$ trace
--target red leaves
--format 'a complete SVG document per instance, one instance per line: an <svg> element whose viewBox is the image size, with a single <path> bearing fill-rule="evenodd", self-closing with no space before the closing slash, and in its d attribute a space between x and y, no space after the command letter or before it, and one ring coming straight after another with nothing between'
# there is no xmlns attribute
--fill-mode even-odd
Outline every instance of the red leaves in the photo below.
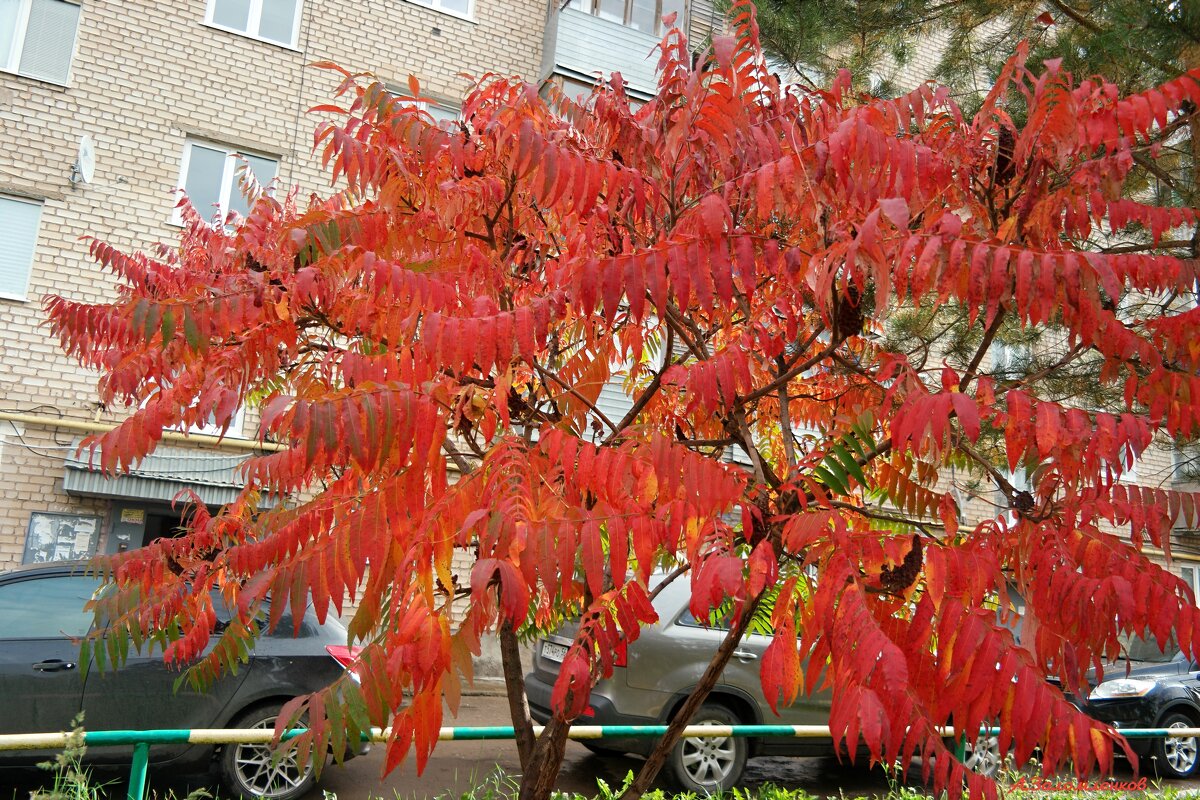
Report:
<svg viewBox="0 0 1200 800"><path fill-rule="evenodd" d="M727 597L741 601L745 599L745 583L743 577L744 563L742 559L731 555L713 555L706 558L692 577L692 591L690 605L691 614L698 619L707 619L710 611L720 605Z"/></svg>
<svg viewBox="0 0 1200 800"><path fill-rule="evenodd" d="M1101 412L1089 414L1078 408L1067 409L1048 401L1035 402L1022 390L1012 389L1004 396L1009 411L1004 415L1005 441L1010 470L1027 457L1033 457L1040 461L1053 461L1056 470L1069 480L1075 480L1081 475L1106 473L1119 474L1129 469L1131 459L1139 456L1151 442L1150 429L1145 419L1132 414L1115 415Z"/></svg>
<svg viewBox="0 0 1200 800"><path fill-rule="evenodd" d="M947 368L943 375L944 392L930 395L915 395L909 398L894 415L892 422L892 445L899 450L910 446L915 452L923 452L931 449L935 452L947 446L946 437L952 415L957 416L968 439L973 442L978 439L981 430L979 412L975 399L958 391L958 376Z"/></svg>
<svg viewBox="0 0 1200 800"><path fill-rule="evenodd" d="M679 31L663 39L659 95L635 109L617 80L579 104L558 96L551 108L524 82L490 75L464 100L465 125L437 127L419 110L341 69L347 108L315 135L340 191L328 199L262 198L240 227L211 226L186 206L180 243L153 260L90 242L91 255L122 282L110 304L47 299L51 330L67 352L101 374L100 400L142 408L97 444L105 471L135 466L170 428L231 417L236 404L262 401L259 439L273 449L245 463L246 491L187 537L117 559L121 582L150 600L124 624L181 631L169 654L182 661L202 650L212 613L184 587L213 585L241 603L241 636L268 592L274 619L311 601L321 616L355 603L350 635L370 643L360 660L361 690L315 702L309 710L359 726L392 722L389 766L414 746L421 765L484 633L501 624L548 627L578 610L579 628L553 693L556 714L574 718L620 647L656 616L646 586L656 563L689 563L697 617L730 599L738 606L775 586L787 564L818 568L820 580L785 576L761 679L772 704L827 680L834 687L833 730L883 760L922 754L940 787L956 792L965 781L936 728L998 720L1020 755L1040 746L1049 763L1109 761L1112 740L1068 710L1043 673L1078 673L1115 646L1116 628L1169 636L1196 650L1200 618L1185 590L1141 553L1146 542L1168 550L1171 525L1197 517L1197 496L1123 485L1120 480L1156 435L1193 436L1200 422L1200 353L1193 311L1117 312L1125 297L1193 291L1196 264L1140 251L1106 254L1077 249L1103 227L1153 240L1198 220L1194 209L1152 207L1121 196L1135 153L1200 94L1190 77L1120 100L1113 86L1024 72L1024 52L1009 62L975 120L965 122L945 90L924 86L893 100L852 100L848 75L826 93L784 89L765 69L749 4L735 5L736 35L694 63ZM1125 389L1123 412L1095 413L1041 396L1037 380L986 377L987 363L934 349L923 359L889 352L879 324L904 319L917 306L958 312L977 329L1054 328L1048 350L1094 355L1102 389ZM1028 466L1034 490L979 522L946 491L947 466L973 469L967 480L1003 483L977 460L996 456L992 435L1003 430L1006 467ZM1008 596L1010 580L1030 606L1021 647L996 623L990 604ZM475 554L468 588L451 574L455 553ZM1018 91L1030 113L1020 128L1004 110ZM230 634L212 652L235 655L244 640ZM964 779L976 796L992 788L973 775Z"/></svg>
<svg viewBox="0 0 1200 800"><path fill-rule="evenodd" d="M591 674L591 658L580 649L578 645L574 645L568 652L561 665L552 691L551 700L552 708L568 720L575 719L586 709L592 683Z"/></svg>

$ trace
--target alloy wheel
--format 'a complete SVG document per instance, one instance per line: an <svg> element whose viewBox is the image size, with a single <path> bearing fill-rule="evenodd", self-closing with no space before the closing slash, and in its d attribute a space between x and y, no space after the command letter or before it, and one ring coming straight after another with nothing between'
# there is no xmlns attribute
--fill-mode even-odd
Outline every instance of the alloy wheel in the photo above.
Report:
<svg viewBox="0 0 1200 800"><path fill-rule="evenodd" d="M703 738L684 738L681 743L681 760L683 768L689 777L698 784L720 784L728 777L735 764L737 757L735 744L732 737L721 737ZM707 719L693 723L699 725L717 725L728 724L723 720Z"/></svg>
<svg viewBox="0 0 1200 800"><path fill-rule="evenodd" d="M1163 753L1168 764L1173 770L1180 774L1189 774L1196 765L1198 753L1200 753L1200 744L1195 737L1169 737L1163 741ZM1188 723L1178 720L1168 725L1169 729L1177 729L1189 727Z"/></svg>
<svg viewBox="0 0 1200 800"><path fill-rule="evenodd" d="M993 778L999 771L1003 763L1003 758L1000 752L998 737L989 735L981 735L972 743L968 743L966 749L966 757L963 763L965 767L978 774Z"/></svg>
<svg viewBox="0 0 1200 800"><path fill-rule="evenodd" d="M281 752L265 744L234 744L233 766L243 787L255 796L267 799L287 797L293 794L305 784L312 772L313 766L310 759L301 770L295 749L290 748ZM255 729L274 729L275 717L267 717L250 726Z"/></svg>

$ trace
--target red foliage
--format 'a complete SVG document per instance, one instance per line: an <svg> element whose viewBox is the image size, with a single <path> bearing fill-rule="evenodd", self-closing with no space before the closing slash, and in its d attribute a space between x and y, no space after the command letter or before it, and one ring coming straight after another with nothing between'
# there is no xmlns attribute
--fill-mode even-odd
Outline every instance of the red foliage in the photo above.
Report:
<svg viewBox="0 0 1200 800"><path fill-rule="evenodd" d="M152 450L166 427L230 420L238 404L263 397L261 435L287 447L247 461L243 496L212 518L201 514L190 537L112 558L114 580L146 597L125 619L132 628L171 629L168 657L188 662L207 646L212 619L202 587L219 586L243 612L222 642L250 635L252 614L269 592L273 617L311 597L320 615L356 604L350 631L363 644L361 688L347 684L312 706L315 734L390 723L389 768L413 746L421 766L435 743L443 696L454 700L483 634L501 623L551 625L566 608L583 614L553 698L559 714L577 716L593 680L611 670L614 647L653 619L647 576L665 556L689 563L697 615L730 598L743 604L774 586L776 639L764 660L763 686L773 702L832 685L834 732L888 762L921 753L938 786L994 796L990 782L965 774L943 745L937 726L997 720L1020 759L1040 747L1047 767L1109 765L1116 734L1076 713L1044 678L1079 685L1088 666L1117 653L1119 632L1175 635L1186 651L1200 656L1200 619L1187 588L1147 557L1145 543L1168 551L1171 524L1196 521L1196 497L1118 483L1121 467L1156 435L1195 436L1200 428L1200 350L1195 315L1162 303L1148 319L1126 320L1114 310L1123 296L1193 290L1197 264L1161 255L1105 254L1087 248L1100 229L1152 236L1197 221L1194 209L1151 207L1120 196L1134 150L1200 101L1199 73L1124 99L1107 83L1025 73L1015 56L973 121L964 119L944 89L924 86L893 101L849 96L844 78L824 93L783 86L764 69L750 7L737 4L735 38L719 38L695 65L676 29L662 40L658 96L635 109L616 78L580 102L489 74L464 102L462 123L439 125L368 77L348 74L314 141L342 189L325 198L260 197L238 226L210 225L188 206L180 245L151 259L92 242L92 255L123 281L112 304L48 301L51 326L67 351L100 373L100 399L138 408L119 429L96 438L105 470L128 469ZM955 307L989 331L1001 318L1061 330L1063 340L1102 361L1102 381L1124 390L1124 413L1088 410L1037 395L1038 385L911 363L873 337L894 309L921 304ZM988 442L999 465L1039 464L1032 500L970 529L958 528L957 505L935 487L939 467L966 458L992 477L977 449ZM1011 581L1027 602L1026 638L1018 645L990 608ZM946 526L946 535L920 540L877 523L879 496L899 515ZM633 406L620 420L596 406L599 388L619 370ZM475 556L461 617L450 617L455 547ZM780 433L800 424L815 431L804 447ZM257 510L263 492L293 498L270 512ZM730 445L748 453L748 470L721 458ZM1004 109L1020 96L1028 117L1019 127ZM203 665L211 671L233 650L222 645ZM447 480L448 453L467 472ZM797 568L816 565L815 583Z"/></svg>

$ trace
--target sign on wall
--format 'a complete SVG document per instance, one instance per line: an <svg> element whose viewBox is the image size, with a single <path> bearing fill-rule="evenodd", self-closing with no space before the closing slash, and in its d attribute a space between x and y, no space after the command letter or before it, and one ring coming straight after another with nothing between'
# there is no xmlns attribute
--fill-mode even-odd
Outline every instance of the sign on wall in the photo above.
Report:
<svg viewBox="0 0 1200 800"><path fill-rule="evenodd" d="M22 563L37 563L88 558L94 554L99 536L101 518L97 516L35 512L31 515Z"/></svg>

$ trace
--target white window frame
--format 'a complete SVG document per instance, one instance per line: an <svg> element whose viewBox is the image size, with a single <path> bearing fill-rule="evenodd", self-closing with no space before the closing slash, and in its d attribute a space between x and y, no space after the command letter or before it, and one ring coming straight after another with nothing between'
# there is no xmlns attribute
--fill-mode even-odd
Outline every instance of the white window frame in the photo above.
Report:
<svg viewBox="0 0 1200 800"><path fill-rule="evenodd" d="M1024 491L1033 494L1033 486L1028 473L1024 465L1018 464L1016 468L1012 470L1003 469L1002 473L1014 491L1018 493ZM1008 499L998 485L996 491L998 505L1004 509L1003 517L1009 527L1015 526L1019 518L1018 511L1014 508L1008 507ZM959 503L960 510L965 507Z"/></svg>
<svg viewBox="0 0 1200 800"><path fill-rule="evenodd" d="M435 109L453 114L453 120L458 121L462 119L462 107L429 100L417 100L405 91L397 88L390 83L384 86L388 93L395 99L412 106L418 110L424 111L430 114L436 124L451 121L450 119L444 119L434 115L431 109Z"/></svg>
<svg viewBox="0 0 1200 800"><path fill-rule="evenodd" d="M1133 454L1132 449L1127 447L1123 454L1122 473L1119 479L1124 482L1137 482L1139 479L1139 470L1142 460L1142 458ZM1128 466L1123 462L1128 460Z"/></svg>
<svg viewBox="0 0 1200 800"><path fill-rule="evenodd" d="M452 9L443 7L443 0L407 0L409 3L460 19L471 22L475 22L475 16L476 0L469 0L466 13Z"/></svg>
<svg viewBox="0 0 1200 800"><path fill-rule="evenodd" d="M1194 482L1196 478L1185 474L1184 469L1187 464L1195 459L1200 458L1200 443L1193 443L1182 448L1177 444L1173 445L1171 449L1172 462L1171 471L1172 480L1176 482Z"/></svg>
<svg viewBox="0 0 1200 800"><path fill-rule="evenodd" d="M79 15L72 38L71 53L68 63L67 76L63 83L38 76L28 74L18 71L23 53L27 32L27 28L33 0L20 0L14 28L14 41L8 64L0 64L0 71L56 85L69 86L79 39L79 28L83 12L82 3L75 0L61 0L69 5L73 5L79 8Z"/></svg>
<svg viewBox="0 0 1200 800"><path fill-rule="evenodd" d="M1028 367L1032 359L1032 351L1028 344L1009 344L998 341L993 341L990 350L992 358L992 365L991 370L994 375L1002 372L1006 377L1018 374L1018 367ZM1021 376L1027 370L1021 369Z"/></svg>
<svg viewBox="0 0 1200 800"><path fill-rule="evenodd" d="M1180 566L1180 577L1192 590L1197 602L1200 603L1200 564L1189 564Z"/></svg>
<svg viewBox="0 0 1200 800"><path fill-rule="evenodd" d="M232 417L225 435L226 439L244 439L244 427L245 407L239 405ZM215 436L220 436L222 432L222 426L214 422L190 426L185 432L192 434Z"/></svg>
<svg viewBox="0 0 1200 800"><path fill-rule="evenodd" d="M221 426L214 421L201 424L187 425L182 422L166 429L177 432L192 435L221 436ZM224 439L249 439L244 433L245 413L245 406L239 404L231 418ZM139 410L144 408L149 399L145 397L139 405Z"/></svg>
<svg viewBox="0 0 1200 800"><path fill-rule="evenodd" d="M262 0L249 0L250 4L246 31L236 28L223 25L214 21L216 4L218 0L207 0L205 17L204 21L206 25L221 30L240 35L259 41L296 50L298 41L303 11L304 0L297 0L292 27L292 39L286 42L262 36L258 31L261 26Z"/></svg>
<svg viewBox="0 0 1200 800"><path fill-rule="evenodd" d="M654 31L642 31L632 26L633 0L622 0L624 7L623 21L605 20L647 35L659 36L663 34L665 29L662 21L662 0L655 0L656 10L654 17ZM601 19L599 12L599 0L580 0L581 8L573 8L573 10ZM680 12L675 24L679 28L686 31L688 26L690 13L687 2Z"/></svg>
<svg viewBox="0 0 1200 800"><path fill-rule="evenodd" d="M36 261L37 251L37 244L40 238L40 230L42 213L46 207L43 201L3 194L0 194L0 199L31 205L38 207L38 216L33 235L33 248L30 260L25 273L25 285L23 291L19 293L12 293L0 290L0 299L24 302L28 301L28 289L32 278L33 266Z"/></svg>
<svg viewBox="0 0 1200 800"><path fill-rule="evenodd" d="M198 138L189 137L185 140L176 187L176 204L186 191L186 179L194 146L225 152L224 170L222 174L220 195L217 206L222 219L229 209L229 202L233 192L238 183L237 171L241 165L238 155L248 154L260 158L275 160L277 178L281 164L280 156L256 151L252 151ZM177 204L173 209L170 223L177 225L182 225L182 213ZM195 209L206 219L211 219L216 212L212 209ZM270 194L270 190L264 183L264 187Z"/></svg>

